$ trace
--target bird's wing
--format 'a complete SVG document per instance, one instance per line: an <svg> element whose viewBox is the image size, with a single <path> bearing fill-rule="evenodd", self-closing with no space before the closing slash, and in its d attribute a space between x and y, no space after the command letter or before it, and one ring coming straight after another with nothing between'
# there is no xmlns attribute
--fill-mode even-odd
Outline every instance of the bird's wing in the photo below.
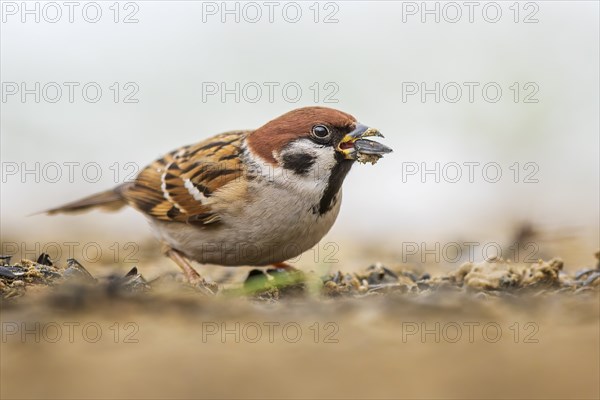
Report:
<svg viewBox="0 0 600 400"><path fill-rule="evenodd" d="M120 194L130 205L144 213L159 220L181 222L199 225L213 224L220 220L219 209L223 204L243 197L246 186L243 179L244 169L241 161L242 143L248 131L237 131L221 134L194 145L183 147L175 150L144 168L132 183L121 187Z"/></svg>

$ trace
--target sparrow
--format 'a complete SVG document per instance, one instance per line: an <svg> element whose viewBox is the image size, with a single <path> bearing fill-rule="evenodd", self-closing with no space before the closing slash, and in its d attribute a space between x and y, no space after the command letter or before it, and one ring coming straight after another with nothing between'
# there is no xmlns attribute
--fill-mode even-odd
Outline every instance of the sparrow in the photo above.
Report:
<svg viewBox="0 0 600 400"><path fill-rule="evenodd" d="M191 261L228 266L273 266L286 269L295 269L284 261L298 256L318 243L334 224L340 209L343 182L355 161L374 163L385 154L392 151L388 146L365 138L383 135L376 129L361 124L351 115L334 109L322 107L306 107L290 111L254 130L240 130L219 134L196 144L180 147L142 169L133 181L124 183L114 188L47 211L48 214L80 212L94 209L117 210L125 206L131 206L146 216L165 253L182 269L187 280L193 284L206 283L191 265Z"/></svg>

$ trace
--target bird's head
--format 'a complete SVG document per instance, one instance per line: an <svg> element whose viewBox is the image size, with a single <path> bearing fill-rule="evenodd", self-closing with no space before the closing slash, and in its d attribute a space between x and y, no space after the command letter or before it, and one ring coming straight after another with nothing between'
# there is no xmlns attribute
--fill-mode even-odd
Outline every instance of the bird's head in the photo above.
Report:
<svg viewBox="0 0 600 400"><path fill-rule="evenodd" d="M298 174L307 173L315 164L327 170L339 163L351 165L354 160L373 163L385 154L391 152L391 148L365 138L376 136L384 137L378 130L361 124L351 115L334 109L323 107L306 107L291 111L269 122L251 133L248 138L249 147L266 162L292 170Z"/></svg>

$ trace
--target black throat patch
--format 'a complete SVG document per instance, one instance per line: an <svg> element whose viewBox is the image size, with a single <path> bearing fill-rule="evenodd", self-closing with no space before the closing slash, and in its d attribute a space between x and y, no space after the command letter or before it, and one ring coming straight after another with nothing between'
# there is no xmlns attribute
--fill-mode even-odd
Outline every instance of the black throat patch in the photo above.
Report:
<svg viewBox="0 0 600 400"><path fill-rule="evenodd" d="M346 176L350 170L354 162L350 160L346 160L341 154L337 153L335 155L337 163L332 169L326 188L324 191L318 206L313 208L313 212L322 215L330 211L335 203L336 196L339 191Z"/></svg>

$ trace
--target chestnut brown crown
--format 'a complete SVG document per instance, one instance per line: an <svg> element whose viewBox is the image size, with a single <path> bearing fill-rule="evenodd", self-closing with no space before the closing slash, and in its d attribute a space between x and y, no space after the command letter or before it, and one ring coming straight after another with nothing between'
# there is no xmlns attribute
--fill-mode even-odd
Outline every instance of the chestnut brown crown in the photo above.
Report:
<svg viewBox="0 0 600 400"><path fill-rule="evenodd" d="M289 143L300 138L311 138L319 141L319 131L314 128L329 130L330 137L323 140L322 145L337 145L347 133L351 132L356 126L356 120L352 115L331 108L314 106L296 109L282 115L252 132L248 137L248 144L254 153L258 155L266 161L273 164L277 163L274 154L278 152Z"/></svg>

